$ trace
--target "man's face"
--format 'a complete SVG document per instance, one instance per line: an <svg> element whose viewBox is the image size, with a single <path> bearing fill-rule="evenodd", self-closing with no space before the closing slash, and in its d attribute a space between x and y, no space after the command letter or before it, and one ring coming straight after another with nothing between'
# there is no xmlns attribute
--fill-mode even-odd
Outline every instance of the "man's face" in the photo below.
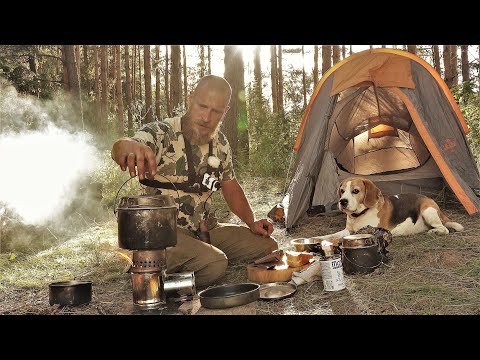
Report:
<svg viewBox="0 0 480 360"><path fill-rule="evenodd" d="M184 135L192 144L199 145L206 144L214 137L217 132L221 122L229 108L227 95L217 90L211 90L207 88L197 89L197 91L188 97L188 109L184 117L182 128Z"/></svg>

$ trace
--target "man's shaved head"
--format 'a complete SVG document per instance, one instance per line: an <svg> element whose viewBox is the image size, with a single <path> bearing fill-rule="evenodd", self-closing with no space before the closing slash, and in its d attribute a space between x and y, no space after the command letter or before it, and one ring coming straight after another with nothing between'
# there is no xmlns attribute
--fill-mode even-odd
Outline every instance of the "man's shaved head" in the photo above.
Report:
<svg viewBox="0 0 480 360"><path fill-rule="evenodd" d="M192 95L195 96L199 92L207 88L210 90L217 91L224 94L228 95L228 99L227 106L229 103L231 98L232 90L230 85L227 80L222 77L214 75L208 75L201 78L197 84L194 91Z"/></svg>

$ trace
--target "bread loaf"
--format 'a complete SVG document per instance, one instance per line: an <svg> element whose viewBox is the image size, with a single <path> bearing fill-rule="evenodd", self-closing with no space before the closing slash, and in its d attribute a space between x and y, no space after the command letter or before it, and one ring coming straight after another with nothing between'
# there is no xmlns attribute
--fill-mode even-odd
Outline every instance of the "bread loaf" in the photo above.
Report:
<svg viewBox="0 0 480 360"><path fill-rule="evenodd" d="M286 261L289 267L298 267L306 264L313 258L313 254L312 253L302 252L290 251L286 251L285 253L286 257Z"/></svg>

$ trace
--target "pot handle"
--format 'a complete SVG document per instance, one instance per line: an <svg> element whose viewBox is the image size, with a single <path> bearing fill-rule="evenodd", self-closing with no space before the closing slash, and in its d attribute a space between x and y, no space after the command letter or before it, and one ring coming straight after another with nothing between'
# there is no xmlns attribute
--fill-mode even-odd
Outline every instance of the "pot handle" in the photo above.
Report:
<svg viewBox="0 0 480 360"><path fill-rule="evenodd" d="M117 210L118 212L117 202L118 196L121 190L127 183L128 182L137 176L136 174L135 176L131 177L124 182L117 191L114 201L114 207L113 205L114 214L118 219ZM177 211L179 211L180 197L179 192L174 183L173 183L166 177L162 175L158 174L157 175L162 177L164 178L172 184L175 189L177 193Z"/></svg>

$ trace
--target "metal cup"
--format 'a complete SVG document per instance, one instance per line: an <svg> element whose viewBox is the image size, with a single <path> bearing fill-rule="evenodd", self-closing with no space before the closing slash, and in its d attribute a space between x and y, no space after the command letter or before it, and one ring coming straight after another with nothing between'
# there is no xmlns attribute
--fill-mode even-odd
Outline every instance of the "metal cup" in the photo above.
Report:
<svg viewBox="0 0 480 360"><path fill-rule="evenodd" d="M165 274L164 279L164 292L169 296L178 297L181 299L188 299L195 295L196 295L195 277L193 272L185 272L179 273Z"/></svg>

